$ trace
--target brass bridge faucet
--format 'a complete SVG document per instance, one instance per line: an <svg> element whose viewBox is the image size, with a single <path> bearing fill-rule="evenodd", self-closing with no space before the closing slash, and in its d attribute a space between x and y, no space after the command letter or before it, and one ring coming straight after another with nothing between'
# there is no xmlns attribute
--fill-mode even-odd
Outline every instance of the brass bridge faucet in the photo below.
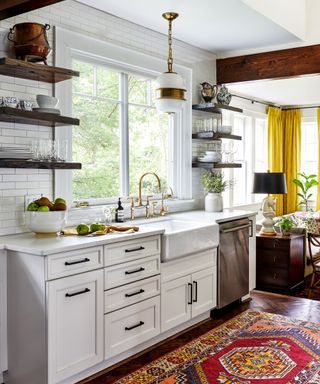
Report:
<svg viewBox="0 0 320 384"><path fill-rule="evenodd" d="M142 206L143 205L142 198L142 184L143 178L147 175L154 175L157 180L159 192L161 193L161 182L159 177L156 173L152 172L146 172L140 177L139 184L139 193L138 202L138 206Z"/></svg>

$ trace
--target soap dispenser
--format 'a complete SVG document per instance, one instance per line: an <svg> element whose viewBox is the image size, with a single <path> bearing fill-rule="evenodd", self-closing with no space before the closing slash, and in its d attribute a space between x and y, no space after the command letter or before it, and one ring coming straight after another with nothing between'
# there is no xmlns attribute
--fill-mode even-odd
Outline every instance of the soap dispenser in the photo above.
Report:
<svg viewBox="0 0 320 384"><path fill-rule="evenodd" d="M116 208L115 219L116 222L124 222L124 209L121 203L121 198L119 197L118 203L118 207Z"/></svg>

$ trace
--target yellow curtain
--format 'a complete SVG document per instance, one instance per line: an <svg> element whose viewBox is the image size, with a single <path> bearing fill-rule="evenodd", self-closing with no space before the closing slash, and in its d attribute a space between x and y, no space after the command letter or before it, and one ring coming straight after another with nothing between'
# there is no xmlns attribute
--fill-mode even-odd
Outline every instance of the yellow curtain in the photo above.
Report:
<svg viewBox="0 0 320 384"><path fill-rule="evenodd" d="M300 171L301 149L301 110L283 110L281 114L282 116L282 121L284 136L284 172L286 173L287 189L287 194L283 196L283 210L284 214L295 212L298 206L297 187L292 180L297 177L298 172Z"/></svg>
<svg viewBox="0 0 320 384"><path fill-rule="evenodd" d="M271 172L284 172L284 155L283 151L284 147L284 135L282 127L281 112L280 108L269 107L268 110L268 170ZM283 195L273 195L277 198L276 211L276 215L279 216L283 214Z"/></svg>
<svg viewBox="0 0 320 384"><path fill-rule="evenodd" d="M317 110L317 115L318 133L318 176L317 180L320 181L320 108L318 109ZM316 210L319 211L320 209L320 186L318 183L317 191L317 195Z"/></svg>

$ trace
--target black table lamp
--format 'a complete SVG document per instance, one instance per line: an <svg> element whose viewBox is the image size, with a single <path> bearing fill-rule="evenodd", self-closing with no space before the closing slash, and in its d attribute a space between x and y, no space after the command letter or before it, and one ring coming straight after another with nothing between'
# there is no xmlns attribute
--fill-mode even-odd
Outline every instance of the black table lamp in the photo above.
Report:
<svg viewBox="0 0 320 384"><path fill-rule="evenodd" d="M276 199L268 194L285 194L287 193L286 180L285 173L279 172L268 172L266 173L254 173L253 184L253 188L252 193L263 194L267 194L269 195L263 199L261 208L264 218L260 232L265 235L276 235L273 218L275 217Z"/></svg>

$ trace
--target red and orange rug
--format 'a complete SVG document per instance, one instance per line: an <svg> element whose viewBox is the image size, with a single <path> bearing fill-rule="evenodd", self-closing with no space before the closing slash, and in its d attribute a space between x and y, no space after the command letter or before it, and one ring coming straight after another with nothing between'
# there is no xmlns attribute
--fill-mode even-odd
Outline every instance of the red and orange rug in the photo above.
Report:
<svg viewBox="0 0 320 384"><path fill-rule="evenodd" d="M261 383L268 384L320 384L320 325L297 320L274 314L255 312L249 310L236 317L180 348L149 364L116 382L116 384L213 384L217 383L234 384L256 384Z"/></svg>

